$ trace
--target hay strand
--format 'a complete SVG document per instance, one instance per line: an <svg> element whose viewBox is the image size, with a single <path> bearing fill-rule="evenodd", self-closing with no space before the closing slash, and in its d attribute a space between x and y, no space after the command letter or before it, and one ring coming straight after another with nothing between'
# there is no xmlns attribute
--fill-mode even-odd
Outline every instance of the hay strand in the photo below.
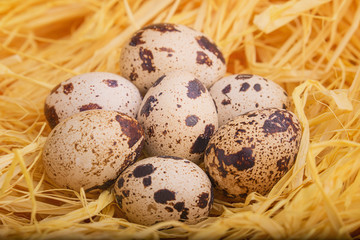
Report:
<svg viewBox="0 0 360 240"><path fill-rule="evenodd" d="M80 2L65 0L46 1L42 0L11 0L0 3L0 156L0 238L56 239L65 237L95 239L111 238L130 239L186 238L191 239L290 239L322 239L331 238L348 239L360 237L360 113L360 2L355 0L241 1L200 0L118 1L85 0ZM79 192L57 188L44 174L41 158L41 151L50 130L46 123L43 112L44 99L54 86L72 76L91 71L106 71L120 74L118 64L121 47L134 31L147 24L164 21L184 24L203 32L214 40L222 50L227 62L227 74L246 73L258 74L275 81L283 86L291 96L292 110L300 119L303 130L300 149L294 166L274 187L267 196L251 193L244 203L228 203L216 199L210 217L196 226L174 221L160 223L147 227L131 223L126 220L115 203L111 190L104 191L100 194L86 195L83 190Z"/></svg>

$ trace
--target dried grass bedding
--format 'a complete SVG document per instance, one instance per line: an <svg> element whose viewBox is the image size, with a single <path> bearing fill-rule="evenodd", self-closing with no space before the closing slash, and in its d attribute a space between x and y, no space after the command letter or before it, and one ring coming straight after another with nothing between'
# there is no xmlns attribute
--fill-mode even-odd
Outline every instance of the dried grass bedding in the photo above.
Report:
<svg viewBox="0 0 360 240"><path fill-rule="evenodd" d="M8 0L0 2L0 213L0 238L56 239L61 238L72 238L101 239L106 238L127 239L131 237L137 239L179 238L200 239L273 239L317 239L332 238L348 239L360 237L360 67L360 2L355 0L241 1L205 1L169 0L149 1L53 0ZM124 219L116 205L111 191L104 191L99 195L86 195L84 191L77 192L56 188L48 181L43 169L41 158L42 147L50 131L43 113L44 99L53 87L72 76L92 71L106 71L120 74L118 64L121 47L134 31L148 23L169 22L187 25L208 35L218 44L227 61L227 74L246 73L258 74L280 84L290 93L292 104L291 110L300 118L303 129L300 149L295 165L267 195L251 194L245 203L228 203L216 199L210 218L194 226L175 221L159 223L150 227L133 224Z"/></svg>

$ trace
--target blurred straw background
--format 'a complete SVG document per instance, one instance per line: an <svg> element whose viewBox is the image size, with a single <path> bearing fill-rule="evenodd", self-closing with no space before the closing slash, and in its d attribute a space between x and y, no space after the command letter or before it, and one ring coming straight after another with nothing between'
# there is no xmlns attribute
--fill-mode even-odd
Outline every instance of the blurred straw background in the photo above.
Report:
<svg viewBox="0 0 360 240"><path fill-rule="evenodd" d="M187 238L192 239L351 239L360 237L360 31L360 0L296 0L285 1L255 0L251 1L193 0L108 0L51 0L5 0L0 2L0 238L55 239L102 239L106 238L129 239ZM258 74L279 83L290 93L292 100L292 109L300 119L303 127L303 135L299 153L294 167L273 189L266 197L252 193L245 203L230 204L216 199L210 218L194 226L178 222L166 222L147 227L130 223L121 215L110 190L91 196L65 189L56 189L47 179L42 167L41 152L45 140L50 131L43 114L44 99L54 86L74 75L92 71L105 71L119 74L118 64L121 47L134 31L148 23L167 22L184 24L203 32L216 42L226 58L228 74L243 73Z"/></svg>

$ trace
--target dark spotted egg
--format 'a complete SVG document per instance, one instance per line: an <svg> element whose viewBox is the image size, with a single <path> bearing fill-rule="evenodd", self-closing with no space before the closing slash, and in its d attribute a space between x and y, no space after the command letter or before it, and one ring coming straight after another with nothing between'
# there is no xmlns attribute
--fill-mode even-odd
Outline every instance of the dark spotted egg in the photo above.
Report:
<svg viewBox="0 0 360 240"><path fill-rule="evenodd" d="M144 133L141 127L136 120L124 114L115 111L99 110L92 110L75 114L61 122L52 130L48 137L44 146L42 158L47 176L58 186L71 189L78 191L82 187L87 191L98 189L103 189L109 187L123 170L137 159L143 147L144 141Z"/></svg>
<svg viewBox="0 0 360 240"><path fill-rule="evenodd" d="M250 192L257 192L264 195L268 193L272 188L288 171L293 165L298 152L301 136L301 126L299 120L292 112L281 109L273 108L271 109L255 110L243 115L241 115L219 128L210 141L205 152L204 160L206 169L215 187L227 197L230 201L243 201Z"/></svg>
<svg viewBox="0 0 360 240"><path fill-rule="evenodd" d="M185 70L190 72L196 76L206 87L210 87L213 83L224 75L226 71L226 66L224 57L218 47L207 37L202 33L183 25L166 23L159 23L144 27L136 32L123 47L120 58L120 70L123 76L133 82L140 90L144 94L158 78L169 71L180 70Z"/></svg>
<svg viewBox="0 0 360 240"><path fill-rule="evenodd" d="M91 72L75 76L63 82L54 88L46 99L44 110L45 116L51 128L55 127L59 122L76 113L88 110L99 109L119 111L133 117L135 117L141 102L141 96L139 91L136 86L126 79L116 74L104 72Z"/></svg>
<svg viewBox="0 0 360 240"><path fill-rule="evenodd" d="M278 108L287 109L289 106L289 101L288 96L284 89L279 85L272 81L256 75L246 74L239 74L235 75L231 75L223 78L216 82L209 90L217 106L219 114L219 127L237 116L253 110L269 108Z"/></svg>
<svg viewBox="0 0 360 240"><path fill-rule="evenodd" d="M213 202L213 194L211 182L204 171L191 161L182 158L166 156L167 157L152 157L139 161L128 167L125 171L121 173L115 184L115 198L121 210L131 222L146 225L151 225L155 223L170 220L176 220L192 224L199 222L208 216Z"/></svg>
<svg viewBox="0 0 360 240"><path fill-rule="evenodd" d="M216 108L212 98L204 85L193 75L185 71L175 71L166 74L160 77L149 90L142 101L137 117L145 132L145 149L150 156L169 155L182 157L198 163L203 155L203 153L210 138L218 126L218 120Z"/></svg>

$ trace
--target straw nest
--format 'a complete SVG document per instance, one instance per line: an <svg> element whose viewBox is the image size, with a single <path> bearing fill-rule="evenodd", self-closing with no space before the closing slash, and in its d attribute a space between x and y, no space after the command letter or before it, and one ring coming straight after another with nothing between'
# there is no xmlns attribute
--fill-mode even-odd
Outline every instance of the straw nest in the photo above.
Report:
<svg viewBox="0 0 360 240"><path fill-rule="evenodd" d="M101 239L108 238L129 239L187 238L192 239L256 239L273 238L288 239L357 238L360 233L360 69L360 2L355 0L239 1L201 0L153 0L149 1L91 0L76 1L68 0L9 0L0 2L0 234L0 238L72 238ZM171 22L185 24L203 32L216 42L226 57L228 74L239 73L249 73L261 75L282 85L291 95L292 109L302 121L303 133L300 149L295 165L267 195L251 194L244 203L232 204L216 200L210 218L196 225L187 225L177 221L159 223L150 227L133 224L122 217L110 191L103 191L100 195L90 196L82 192L55 188L48 180L43 170L41 155L42 148L50 129L46 123L43 112L44 99L54 86L74 75L92 71L103 71L119 73L118 61L122 45L133 32L144 25L156 22Z"/></svg>

